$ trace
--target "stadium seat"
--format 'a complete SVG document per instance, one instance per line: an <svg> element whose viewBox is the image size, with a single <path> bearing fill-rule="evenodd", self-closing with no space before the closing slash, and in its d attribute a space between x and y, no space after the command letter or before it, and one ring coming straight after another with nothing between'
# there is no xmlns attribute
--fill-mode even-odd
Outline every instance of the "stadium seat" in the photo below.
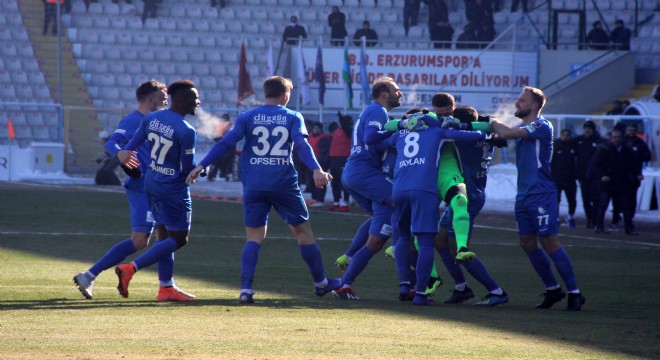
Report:
<svg viewBox="0 0 660 360"><path fill-rule="evenodd" d="M216 21L210 23L210 31L217 34L221 34L226 32L226 27L224 22L222 21Z"/></svg>
<svg viewBox="0 0 660 360"><path fill-rule="evenodd" d="M50 91L47 85L43 84L44 85L38 85L34 86L34 94L35 98L41 102L42 102L48 99L51 99L51 96Z"/></svg>
<svg viewBox="0 0 660 360"><path fill-rule="evenodd" d="M19 85L15 87L16 95L17 99L25 101L26 99L30 99L34 98L34 97L31 86L26 83L26 84Z"/></svg>
<svg viewBox="0 0 660 360"><path fill-rule="evenodd" d="M32 140L32 133L30 127L27 125L17 125L19 126L14 126L15 130L16 139L19 140Z"/></svg>
<svg viewBox="0 0 660 360"><path fill-rule="evenodd" d="M159 21L157 18L147 18L145 22L144 23L144 29L150 31L156 31L160 30L160 26Z"/></svg>
<svg viewBox="0 0 660 360"><path fill-rule="evenodd" d="M122 54L120 49L114 46L108 46L110 47L105 47L103 51L105 59L110 60L121 60L122 58Z"/></svg>
<svg viewBox="0 0 660 360"><path fill-rule="evenodd" d="M150 44L150 40L148 35L146 33L142 32L137 32L139 33L133 33L133 44L139 47L147 46Z"/></svg>
<svg viewBox="0 0 660 360"><path fill-rule="evenodd" d="M222 91L218 89L214 88L214 89L205 90L203 93L205 98L205 102L206 102L210 105L215 106L219 106L222 102L223 100Z"/></svg>
<svg viewBox="0 0 660 360"><path fill-rule="evenodd" d="M1 27L0 28L0 41L12 41L12 35L8 28L4 26L3 26Z"/></svg>
<svg viewBox="0 0 660 360"><path fill-rule="evenodd" d="M258 8L252 12L253 18L253 19L261 24L263 24L268 18L268 14L266 10L262 8Z"/></svg>
<svg viewBox="0 0 660 360"><path fill-rule="evenodd" d="M100 60L88 60L87 63L87 70L88 72L99 73L107 73L108 71L108 67L107 63L103 60L98 59Z"/></svg>
<svg viewBox="0 0 660 360"><path fill-rule="evenodd" d="M26 122L30 127L43 126L44 124L44 120L41 114L37 112L28 112L25 114L26 118Z"/></svg>
<svg viewBox="0 0 660 360"><path fill-rule="evenodd" d="M141 74L142 72L142 66L140 62L138 61L128 61L124 64L126 64L125 69L126 73L135 76L133 75Z"/></svg>
<svg viewBox="0 0 660 360"><path fill-rule="evenodd" d="M112 18L111 19L111 28L115 30L123 30L127 29L127 22L125 18L121 17L114 17Z"/></svg>
<svg viewBox="0 0 660 360"><path fill-rule="evenodd" d="M121 5L120 3L120 11L121 15L126 15L131 16L139 14L136 8L135 5L122 3Z"/></svg>
<svg viewBox="0 0 660 360"><path fill-rule="evenodd" d="M611 5L611 9L614 10L618 11L627 9L626 1L624 0L612 0L610 1Z"/></svg>
<svg viewBox="0 0 660 360"><path fill-rule="evenodd" d="M83 46L83 50L82 53L85 58L90 59L102 59L104 58L104 54L102 48L98 46L88 44Z"/></svg>
<svg viewBox="0 0 660 360"><path fill-rule="evenodd" d="M10 31L14 42L29 42L30 40L29 36L25 29L25 28L20 28L11 29Z"/></svg>
<svg viewBox="0 0 660 360"><path fill-rule="evenodd" d="M114 3L108 3L104 4L104 14L111 17L120 15L120 9L118 4Z"/></svg>
<svg viewBox="0 0 660 360"><path fill-rule="evenodd" d="M311 5L316 8L327 8L328 6L327 1L325 0L311 0Z"/></svg>
<svg viewBox="0 0 660 360"><path fill-rule="evenodd" d="M228 32L235 34L242 34L243 32L242 25L242 21L238 20L233 20L228 22L228 26L227 28Z"/></svg>
<svg viewBox="0 0 660 360"><path fill-rule="evenodd" d="M118 76L126 73L126 66L124 61L112 61L108 62L108 72L115 74Z"/></svg>
<svg viewBox="0 0 660 360"><path fill-rule="evenodd" d="M318 36L320 35L324 35L325 30L327 27L327 25L319 23L320 22L315 22L308 26L308 31L310 35Z"/></svg>
<svg viewBox="0 0 660 360"><path fill-rule="evenodd" d="M265 21L260 23L260 33L263 34L275 34L275 27L273 23L268 21Z"/></svg>
<svg viewBox="0 0 660 360"><path fill-rule="evenodd" d="M140 60L145 61L152 61L157 58L153 50L148 48L143 50L138 53Z"/></svg>
<svg viewBox="0 0 660 360"><path fill-rule="evenodd" d="M181 68L180 71L181 73L188 74L192 75L193 74L200 77L211 75L211 73L209 65L205 63L197 63L195 64L189 68Z"/></svg>
<svg viewBox="0 0 660 360"><path fill-rule="evenodd" d="M222 76L219 81L219 86L221 89L228 90L234 89L234 82L232 77L227 75L223 76Z"/></svg>
<svg viewBox="0 0 660 360"><path fill-rule="evenodd" d="M103 8L102 4L98 3L90 3L88 10L87 9L88 15L103 15Z"/></svg>
<svg viewBox="0 0 660 360"><path fill-rule="evenodd" d="M43 141L48 141L51 139L49 130L46 126L42 125L38 125L40 126L32 126L31 129L34 140Z"/></svg>
<svg viewBox="0 0 660 360"><path fill-rule="evenodd" d="M248 41L249 47L257 49L262 49L266 48L266 43L262 36L257 36L247 40Z"/></svg>
<svg viewBox="0 0 660 360"><path fill-rule="evenodd" d="M173 52L172 53L172 61L179 63L182 62L187 62L188 60L188 52L186 51L175 51Z"/></svg>
<svg viewBox="0 0 660 360"><path fill-rule="evenodd" d="M295 8L295 1L293 0L278 0L278 6L283 7L287 9L291 9Z"/></svg>
<svg viewBox="0 0 660 360"><path fill-rule="evenodd" d="M206 33L210 31L211 30L211 26L207 20L203 19L197 19L192 23L194 30L194 32L199 33Z"/></svg>
<svg viewBox="0 0 660 360"><path fill-rule="evenodd" d="M211 7L206 9L205 9L203 13L204 18L209 20L212 21L217 21L219 17L219 13L217 9L213 7Z"/></svg>
<svg viewBox="0 0 660 360"><path fill-rule="evenodd" d="M99 42L99 36L98 32L91 30L86 30L84 31L79 31L77 36L79 41L83 43L94 44L98 44Z"/></svg>
<svg viewBox="0 0 660 360"><path fill-rule="evenodd" d="M177 25L174 19L169 17L167 18L163 18L160 22L160 28L165 31L176 31L177 27Z"/></svg>
<svg viewBox="0 0 660 360"><path fill-rule="evenodd" d="M278 5L278 4L277 0L262 0L263 7L264 6L274 7Z"/></svg>
<svg viewBox="0 0 660 360"><path fill-rule="evenodd" d="M38 60L34 57L29 57L31 58L24 58L22 61L22 66L24 71L29 72L39 72L40 74L40 69Z"/></svg>
<svg viewBox="0 0 660 360"><path fill-rule="evenodd" d="M218 16L219 18L225 20L223 21L232 20L236 18L236 16L234 10L230 7L225 7L221 9Z"/></svg>
<svg viewBox="0 0 660 360"><path fill-rule="evenodd" d="M222 51L214 49L204 50L204 57L207 63L213 63L222 61L222 57L221 52Z"/></svg>
<svg viewBox="0 0 660 360"><path fill-rule="evenodd" d="M198 19L203 17L203 12L202 8L195 6L187 6L186 13L187 17L195 21Z"/></svg>
<svg viewBox="0 0 660 360"><path fill-rule="evenodd" d="M240 8L236 10L236 19L242 20L246 20L245 21L252 19L252 15L251 10L245 7L240 7Z"/></svg>
<svg viewBox="0 0 660 360"><path fill-rule="evenodd" d="M212 36L202 36L200 40L200 46L206 48L211 48L216 46L216 38Z"/></svg>
<svg viewBox="0 0 660 360"><path fill-rule="evenodd" d="M303 22L308 24L313 22L317 20L317 16L318 10L317 10L313 8L306 8L301 12L301 16L300 20ZM319 22L321 22L327 26L327 16L325 17L318 17Z"/></svg>
<svg viewBox="0 0 660 360"><path fill-rule="evenodd" d="M100 89L99 93L99 97L103 100L118 100L120 99L119 90L117 87L109 86L110 87Z"/></svg>
<svg viewBox="0 0 660 360"><path fill-rule="evenodd" d="M397 16L397 12L396 12L392 10L387 10L389 11L386 11L382 18L383 21L395 25L395 24L401 26L403 25L398 24ZM450 15L451 17L451 12Z"/></svg>
<svg viewBox="0 0 660 360"><path fill-rule="evenodd" d="M188 32L192 32L193 28L193 22L187 19L182 19L177 21L177 29L182 32L186 33Z"/></svg>
<svg viewBox="0 0 660 360"><path fill-rule="evenodd" d="M84 3L80 1L76 1L78 2L73 2L72 7L72 11L71 11L74 16L74 18L77 17L81 17L75 15L80 15L85 14L87 13L87 9Z"/></svg>
<svg viewBox="0 0 660 360"><path fill-rule="evenodd" d="M349 8L360 8L361 4L360 5L360 0L344 0L344 6L348 8L347 11L348 13L352 12L352 9Z"/></svg>
<svg viewBox="0 0 660 360"><path fill-rule="evenodd" d="M247 5L249 5L255 7L260 7L262 5L261 0L246 0L245 3Z"/></svg>
<svg viewBox="0 0 660 360"><path fill-rule="evenodd" d="M259 26L256 22L252 21L250 21L243 24L243 32L247 34L258 34L260 30L259 31Z"/></svg>
<svg viewBox="0 0 660 360"><path fill-rule="evenodd" d="M13 71L17 71L22 70L22 64L21 60L17 57L12 57L5 59L5 68L8 70Z"/></svg>
<svg viewBox="0 0 660 360"><path fill-rule="evenodd" d="M123 48L121 51L123 61L124 60L128 60L135 61L139 59L138 50L134 47L126 47L128 48Z"/></svg>
<svg viewBox="0 0 660 360"><path fill-rule="evenodd" d="M210 75L215 76L223 76L227 74L227 70L225 65L221 63L213 63L209 65L210 71Z"/></svg>
<svg viewBox="0 0 660 360"><path fill-rule="evenodd" d="M225 63L234 64L238 63L239 59L239 56L237 52L233 51L225 51L222 55L222 59Z"/></svg>
<svg viewBox="0 0 660 360"><path fill-rule="evenodd" d="M159 73L162 74L166 76L174 75L176 73L176 69L173 63L171 62L164 62L159 64L158 69L159 69Z"/></svg>
<svg viewBox="0 0 660 360"><path fill-rule="evenodd" d="M273 9L269 13L269 17L271 21L275 22L284 21L285 17L284 12L281 10L277 8ZM287 20L288 22L288 17Z"/></svg>
<svg viewBox="0 0 660 360"><path fill-rule="evenodd" d="M9 80L6 84L5 86L1 86L0 89L0 99L7 101L12 98L16 98L16 92L14 88L15 87L11 85L11 80Z"/></svg>
<svg viewBox="0 0 660 360"><path fill-rule="evenodd" d="M367 15L360 9L350 10L350 15L348 16L350 20L353 24L360 24L367 19ZM371 19L368 20L373 21L374 25L376 22Z"/></svg>
<svg viewBox="0 0 660 360"><path fill-rule="evenodd" d="M141 19L137 16L129 16L126 20L128 29L140 31L143 29L143 24Z"/></svg>
<svg viewBox="0 0 660 360"><path fill-rule="evenodd" d="M200 36L199 36L195 34L186 34L184 40L185 46L195 48L200 46ZM201 36L204 37L209 36L205 34Z"/></svg>
<svg viewBox="0 0 660 360"><path fill-rule="evenodd" d="M180 48L183 44L183 38L177 33L175 33L170 35L166 38L168 47L174 47L176 51L180 51L180 50L175 48Z"/></svg>
<svg viewBox="0 0 660 360"><path fill-rule="evenodd" d="M107 29L110 28L110 20L109 18L104 16L99 16L101 17L95 17L93 23L94 29L99 30Z"/></svg>
<svg viewBox="0 0 660 360"><path fill-rule="evenodd" d="M201 83L202 87L206 88L215 89L219 86L218 85L216 78L213 76L206 75L208 76L203 76L201 79Z"/></svg>
<svg viewBox="0 0 660 360"><path fill-rule="evenodd" d="M652 30L651 34L651 38L656 39L660 39L660 25L658 25L656 24Z"/></svg>
<svg viewBox="0 0 660 360"><path fill-rule="evenodd" d="M226 35L222 35L221 37L217 38L216 44L217 42L218 47L232 48L232 38Z"/></svg>
<svg viewBox="0 0 660 360"><path fill-rule="evenodd" d="M405 38L405 29L401 25L399 26L395 26L390 28L390 34L392 38L398 39Z"/></svg>
<svg viewBox="0 0 660 360"><path fill-rule="evenodd" d="M103 32L99 32L99 41L101 44L108 45L114 45L116 42L116 38L114 33L109 31L101 31Z"/></svg>

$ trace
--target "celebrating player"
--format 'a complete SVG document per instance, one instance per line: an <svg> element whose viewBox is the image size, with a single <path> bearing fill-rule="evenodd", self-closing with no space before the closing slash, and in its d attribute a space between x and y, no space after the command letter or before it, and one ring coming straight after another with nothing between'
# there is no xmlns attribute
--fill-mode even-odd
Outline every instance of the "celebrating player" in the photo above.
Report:
<svg viewBox="0 0 660 360"><path fill-rule="evenodd" d="M196 139L196 131L185 119L185 115L194 115L200 104L199 95L194 83L189 80L179 80L169 85L167 92L172 100L171 108L155 112L145 117L132 139L117 155L123 164L130 168L137 168L140 164L135 152L145 141L149 142L150 161L145 177L145 189L148 195L151 209L155 220L158 225L159 241L143 254L130 263L117 266L115 271L119 279L118 290L123 297L129 297L128 286L133 276L137 271L162 260L169 259L173 262L174 252L187 244L191 222L192 206L189 188L185 181L188 174L195 166L194 158ZM192 301L194 296L179 291L180 295L177 301ZM159 278L161 270L159 266Z"/></svg>
<svg viewBox="0 0 660 360"><path fill-rule="evenodd" d="M233 127L222 140L215 144L209 153L188 176L187 183L193 183L203 169L213 163L240 140L245 137L245 144L240 164L242 177L244 212L247 240L242 252L241 261L241 286L239 302L246 304L254 303L254 291L252 286L261 247L266 237L269 212L271 208L275 209L285 221L298 241L300 252L309 269L314 281L316 294L320 296L338 288L340 284L339 279L328 279L325 275L320 251L313 236L308 213L298 182L298 176L292 161L292 151L294 146L303 161L313 172L316 187L326 186L333 178L321 169L307 140L307 133L302 115L287 108L293 86L291 80L278 76L274 76L265 80L263 85L266 101L266 105L255 108L239 115Z"/></svg>
<svg viewBox="0 0 660 360"><path fill-rule="evenodd" d="M101 272L120 263L128 256L147 247L155 224L149 206L148 198L144 188L144 176L140 177L130 177L125 181L124 185L129 204L132 232L131 237L117 244L113 247L89 269L74 276L73 280L84 297L92 300L94 281ZM123 146L129 142L139 127L143 118L149 113L157 110L167 105L166 85L153 80L140 84L136 91L138 107L119 122L118 127L105 144L105 151L116 156ZM187 299L175 286L172 278L173 268L173 258L167 257L158 262L160 289L157 297L157 301L179 301ZM139 172L143 174L147 171L149 152L148 144L144 143L137 148L140 163Z"/></svg>
<svg viewBox="0 0 660 360"><path fill-rule="evenodd" d="M569 292L567 310L578 311L585 302L585 298L578 289L571 261L557 238L558 228L558 206L556 188L550 174L550 161L552 152L553 128L550 122L539 115L547 99L541 89L525 86L515 102L516 109L515 116L523 120L523 126L512 128L494 120L490 123L494 131L505 139L516 139L516 166L518 170L515 216L518 227L521 248L526 252L533 266L545 285L546 290L543 302L535 306L539 309L547 309L567 297L554 276L547 253L553 261ZM542 247L537 246L539 241Z"/></svg>

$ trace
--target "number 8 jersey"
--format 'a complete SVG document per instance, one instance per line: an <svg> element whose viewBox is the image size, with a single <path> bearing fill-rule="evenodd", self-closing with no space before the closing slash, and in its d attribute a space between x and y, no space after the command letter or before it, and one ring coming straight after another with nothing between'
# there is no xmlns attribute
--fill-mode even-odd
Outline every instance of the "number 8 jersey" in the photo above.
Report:
<svg viewBox="0 0 660 360"><path fill-rule="evenodd" d="M245 190L255 190L274 191L298 188L298 177L292 161L293 142L305 141L308 134L301 114L283 106L273 105L265 105L244 112L239 115L234 125L226 137L237 139L245 137L245 143L240 161L242 182Z"/></svg>

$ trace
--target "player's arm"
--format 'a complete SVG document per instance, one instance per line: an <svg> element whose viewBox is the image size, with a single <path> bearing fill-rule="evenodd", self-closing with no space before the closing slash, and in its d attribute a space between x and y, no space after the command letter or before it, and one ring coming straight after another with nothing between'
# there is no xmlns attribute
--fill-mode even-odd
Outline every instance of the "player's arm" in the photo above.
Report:
<svg viewBox="0 0 660 360"><path fill-rule="evenodd" d="M332 176L328 173L323 171L315 156L312 148L308 142L306 136L302 133L298 133L292 137L295 149L298 153L299 157L308 168L313 171L313 176L315 184L319 189L326 185L332 180Z"/></svg>
<svg viewBox="0 0 660 360"><path fill-rule="evenodd" d="M196 136L196 132L193 130L186 132L182 138L180 156L181 172L186 177L195 167L195 156Z"/></svg>
<svg viewBox="0 0 660 360"><path fill-rule="evenodd" d="M488 134L486 132L480 131L453 130L449 129L444 129L443 136L444 138L449 139L460 142L469 141L474 141L483 140L488 138Z"/></svg>
<svg viewBox="0 0 660 360"><path fill-rule="evenodd" d="M190 184L194 183L196 178L200 175L205 168L214 163L229 150L235 146L237 142L241 140L244 136L244 128L238 118L236 123L232 128L220 141L216 142L207 155L201 160L199 164L190 171L186 179L186 183Z"/></svg>
<svg viewBox="0 0 660 360"><path fill-rule="evenodd" d="M118 127L118 129L113 132L104 145L104 150L108 153L114 156L117 156L117 153L121 150L123 145L124 145L128 142L125 136L125 130Z"/></svg>
<svg viewBox="0 0 660 360"><path fill-rule="evenodd" d="M511 128L503 124L496 120L492 120L490 124L494 132L502 138L507 140L520 138L525 139L529 137L529 132L523 127L519 127Z"/></svg>
<svg viewBox="0 0 660 360"><path fill-rule="evenodd" d="M147 134L147 126L148 122L147 118L144 118L138 129L131 139L129 143L124 146L121 150L117 152L117 156L123 165L131 169L138 168L140 164L137 155L136 149L146 140Z"/></svg>

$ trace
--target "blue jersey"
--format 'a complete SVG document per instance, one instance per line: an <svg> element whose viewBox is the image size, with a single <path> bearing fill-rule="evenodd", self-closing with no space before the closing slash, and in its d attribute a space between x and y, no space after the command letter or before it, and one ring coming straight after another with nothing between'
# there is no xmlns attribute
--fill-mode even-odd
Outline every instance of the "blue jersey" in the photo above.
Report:
<svg viewBox="0 0 660 360"><path fill-rule="evenodd" d="M298 176L293 164L292 155L293 146L306 141L307 133L302 115L283 106L275 105L264 105L242 113L238 117L234 125L225 138L237 141L244 137L245 142L240 160L241 178L245 190L282 191L298 188Z"/></svg>
<svg viewBox="0 0 660 360"><path fill-rule="evenodd" d="M550 166L553 150L553 128L551 123L543 118L538 118L533 122L522 127L528 134L528 138L516 140L516 166L518 171L517 186L517 200L523 198L528 195L556 192L556 187L550 175Z"/></svg>
<svg viewBox="0 0 660 360"><path fill-rule="evenodd" d="M396 162L397 154L396 146L397 140L401 134L405 135L407 132L401 130L394 133L388 138L379 144L378 149L384 149L381 158L381 170L386 173L389 179L394 179L394 171Z"/></svg>
<svg viewBox="0 0 660 360"><path fill-rule="evenodd" d="M484 199L485 195L484 193L487 181L487 176L494 149L491 143L483 140L469 142L457 142L456 144L458 149L461 166L468 196L469 204L478 199Z"/></svg>
<svg viewBox="0 0 660 360"><path fill-rule="evenodd" d="M196 131L185 119L182 115L169 110L161 110L149 114L144 118L138 130L128 145L123 148L129 150L134 150L147 140L150 154L147 176L148 180L157 182L173 191L179 191L188 189L185 181L188 174L195 166L194 158L196 139Z"/></svg>
<svg viewBox="0 0 660 360"><path fill-rule="evenodd" d="M355 124L352 136L352 146L350 155L348 161L357 164L363 164L377 169L381 167L381 159L383 154L383 150L378 150L375 145L367 145L367 133L372 132L383 132L385 123L389 120L386 109L377 102L373 102L363 110Z"/></svg>
<svg viewBox="0 0 660 360"><path fill-rule="evenodd" d="M135 133L139 128L141 123L145 116L140 112L135 110L123 118L119 123L117 128L104 145L106 151L116 157L117 153L131 140ZM147 143L144 143L137 148L138 158L140 162L140 170L144 175L147 170L147 165L149 162L149 147ZM140 191L144 191L144 177L137 179L129 177L124 184L125 187L132 190Z"/></svg>
<svg viewBox="0 0 660 360"><path fill-rule="evenodd" d="M437 127L432 127L419 132L401 131L397 143L397 154L393 192L406 191L424 191L438 193L438 170L440 159L440 146L443 139L449 139L459 141L470 141L483 140L486 136L484 132L474 131L464 131L444 129Z"/></svg>

